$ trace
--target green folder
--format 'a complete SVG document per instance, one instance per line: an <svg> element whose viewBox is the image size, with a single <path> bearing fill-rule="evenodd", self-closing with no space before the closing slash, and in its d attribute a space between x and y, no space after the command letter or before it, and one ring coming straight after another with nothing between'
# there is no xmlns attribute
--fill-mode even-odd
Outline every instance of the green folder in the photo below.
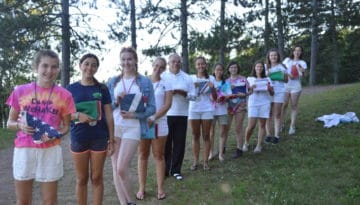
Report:
<svg viewBox="0 0 360 205"><path fill-rule="evenodd" d="M96 120L100 120L101 118L101 110L100 101L93 100L95 101L87 101L76 103L76 108L77 112L85 113L85 114L89 115L92 119Z"/></svg>
<svg viewBox="0 0 360 205"><path fill-rule="evenodd" d="M278 72L274 72L270 73L270 74L269 76L271 80L276 81L284 81L284 76L282 71L276 71Z"/></svg>

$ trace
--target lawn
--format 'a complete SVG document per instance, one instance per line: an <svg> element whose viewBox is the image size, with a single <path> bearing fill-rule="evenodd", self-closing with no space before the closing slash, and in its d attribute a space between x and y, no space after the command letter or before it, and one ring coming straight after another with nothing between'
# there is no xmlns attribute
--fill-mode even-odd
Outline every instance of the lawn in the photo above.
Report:
<svg viewBox="0 0 360 205"><path fill-rule="evenodd" d="M360 83L343 86L318 93L303 95L301 99L297 127L297 135L287 137L285 128L281 142L277 145L264 145L262 154L255 154L251 151L255 148L255 132L251 140L249 152L245 153L241 158L234 160L230 157L235 148L235 140L233 131L229 138L225 162L221 163L217 160L210 161L211 171L200 170L190 172L189 168L192 162L191 141L191 134L187 138L187 145L183 169L184 181L177 181L172 177L167 178L165 182L167 197L164 201L156 201L156 188L154 172L154 164L151 160L148 176L147 193L145 201L137 201L137 204L196 205L210 205L284 204L360 204L360 123L340 124L340 126L328 129L324 128L322 122L315 122L316 117L326 114L337 113L341 114L351 111L356 112L360 118ZM115 191L111 182L110 168L106 167L106 187L104 205L111 205L117 202ZM0 129L0 148L9 147L12 142L13 134ZM75 188L71 181L66 188L71 190ZM65 168L68 177L75 172L67 170L72 168ZM59 193L64 189L64 183L59 185ZM75 200L71 193L70 199L65 201ZM136 162L132 171L136 172ZM59 201L65 200L60 197Z"/></svg>

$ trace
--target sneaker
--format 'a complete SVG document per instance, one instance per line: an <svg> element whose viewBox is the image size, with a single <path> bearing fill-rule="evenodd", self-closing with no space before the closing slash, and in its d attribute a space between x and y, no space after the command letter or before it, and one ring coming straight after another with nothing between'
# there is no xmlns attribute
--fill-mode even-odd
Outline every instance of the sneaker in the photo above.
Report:
<svg viewBox="0 0 360 205"><path fill-rule="evenodd" d="M262 151L262 147L258 145L257 145L255 149L254 148L254 153L260 153Z"/></svg>
<svg viewBox="0 0 360 205"><path fill-rule="evenodd" d="M290 127L288 134L291 135L295 134L296 131L294 127Z"/></svg>
<svg viewBox="0 0 360 205"><path fill-rule="evenodd" d="M272 142L272 136L266 136L265 140L263 141L267 144Z"/></svg>
<svg viewBox="0 0 360 205"><path fill-rule="evenodd" d="M232 158L235 159L236 159L242 156L243 152L241 149L236 149L236 151L233 155Z"/></svg>
<svg viewBox="0 0 360 205"><path fill-rule="evenodd" d="M247 152L248 150L249 144L243 144L242 150L243 152Z"/></svg>
<svg viewBox="0 0 360 205"><path fill-rule="evenodd" d="M280 137L274 137L272 142L274 145L279 143L280 139Z"/></svg>

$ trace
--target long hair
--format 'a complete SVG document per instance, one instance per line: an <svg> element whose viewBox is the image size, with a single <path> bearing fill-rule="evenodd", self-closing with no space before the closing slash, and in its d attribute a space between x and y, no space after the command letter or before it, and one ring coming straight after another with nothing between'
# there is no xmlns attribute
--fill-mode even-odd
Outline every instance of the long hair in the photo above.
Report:
<svg viewBox="0 0 360 205"><path fill-rule="evenodd" d="M196 65L196 61L198 60L202 60L206 63L204 64L207 64L206 61L205 57L201 56L199 56L195 58L194 62ZM204 71L205 78L208 79L209 77L208 71L206 66L206 69Z"/></svg>
<svg viewBox="0 0 360 205"><path fill-rule="evenodd" d="M213 75L216 80L215 72L215 68L218 66L222 66L221 67L223 71L222 75L221 76L221 80L223 85L225 83L225 79L224 70L225 69L223 64L221 63L216 63L213 68Z"/></svg>
<svg viewBox="0 0 360 205"><path fill-rule="evenodd" d="M270 69L271 68L270 55L271 52L276 52L278 57L277 59L277 63L280 63L281 61L280 54L278 50L279 49L273 48L271 49L267 52L265 63L266 65L267 70L268 69Z"/></svg>
<svg viewBox="0 0 360 205"><path fill-rule="evenodd" d="M290 59L294 60L292 59L294 59L294 55L293 52L294 52L296 48L300 48L301 49L301 53L299 57L299 59L302 59L303 57L303 47L299 45L295 45L291 50L290 55Z"/></svg>
<svg viewBox="0 0 360 205"><path fill-rule="evenodd" d="M80 58L79 63L82 64L87 58L91 58L95 59L97 66L96 64L97 68L98 68L100 64L100 62L98 58L95 54L89 53L88 53L84 55ZM100 87L101 91L102 90L106 89L106 85L101 83L93 76L93 78L92 76L94 82L96 86Z"/></svg>
<svg viewBox="0 0 360 205"><path fill-rule="evenodd" d="M263 67L263 69L261 73L261 77L264 78L266 77L265 69L263 61L259 60L257 60L253 65L251 73L251 76L256 77L257 77L256 73L256 69L255 68L257 64L261 64Z"/></svg>
<svg viewBox="0 0 360 205"><path fill-rule="evenodd" d="M58 65L60 69L60 59L57 53L49 49L41 49L35 54L32 62L32 66L33 70L37 70L38 65L39 67L40 62L43 57L48 57L56 59L58 61Z"/></svg>
<svg viewBox="0 0 360 205"><path fill-rule="evenodd" d="M229 70L230 66L235 65L237 66L237 74L240 74L240 67L238 63L234 61L230 61L227 67L227 73L229 77L230 75L230 74Z"/></svg>

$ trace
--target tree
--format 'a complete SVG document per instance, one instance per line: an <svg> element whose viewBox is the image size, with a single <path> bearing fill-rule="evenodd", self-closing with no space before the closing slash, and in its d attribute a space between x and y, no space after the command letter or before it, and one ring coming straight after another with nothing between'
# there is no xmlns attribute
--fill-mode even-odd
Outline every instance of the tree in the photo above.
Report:
<svg viewBox="0 0 360 205"><path fill-rule="evenodd" d="M188 46L188 42L187 23L187 17L188 15L187 10L187 6L186 4L187 0L181 0L181 14L180 18L181 30L181 36L182 54L181 52L182 58L182 70L183 70L188 73L189 71L189 61Z"/></svg>
<svg viewBox="0 0 360 205"><path fill-rule="evenodd" d="M311 86L315 85L316 79L316 71L315 73L317 60L318 44L318 14L317 16L318 8L318 1L316 0L312 0L311 3L312 7L311 28L311 57L309 81L309 85Z"/></svg>
<svg viewBox="0 0 360 205"><path fill-rule="evenodd" d="M62 59L61 80L61 85L65 87L69 84L70 80L70 33L69 12L69 1L67 0L62 0L62 13L61 17L62 41Z"/></svg>
<svg viewBox="0 0 360 205"><path fill-rule="evenodd" d="M284 28L283 19L281 5L281 0L276 0L276 8L277 26L277 38L278 48L280 55L281 59L285 58L284 57L284 39L283 26Z"/></svg>

